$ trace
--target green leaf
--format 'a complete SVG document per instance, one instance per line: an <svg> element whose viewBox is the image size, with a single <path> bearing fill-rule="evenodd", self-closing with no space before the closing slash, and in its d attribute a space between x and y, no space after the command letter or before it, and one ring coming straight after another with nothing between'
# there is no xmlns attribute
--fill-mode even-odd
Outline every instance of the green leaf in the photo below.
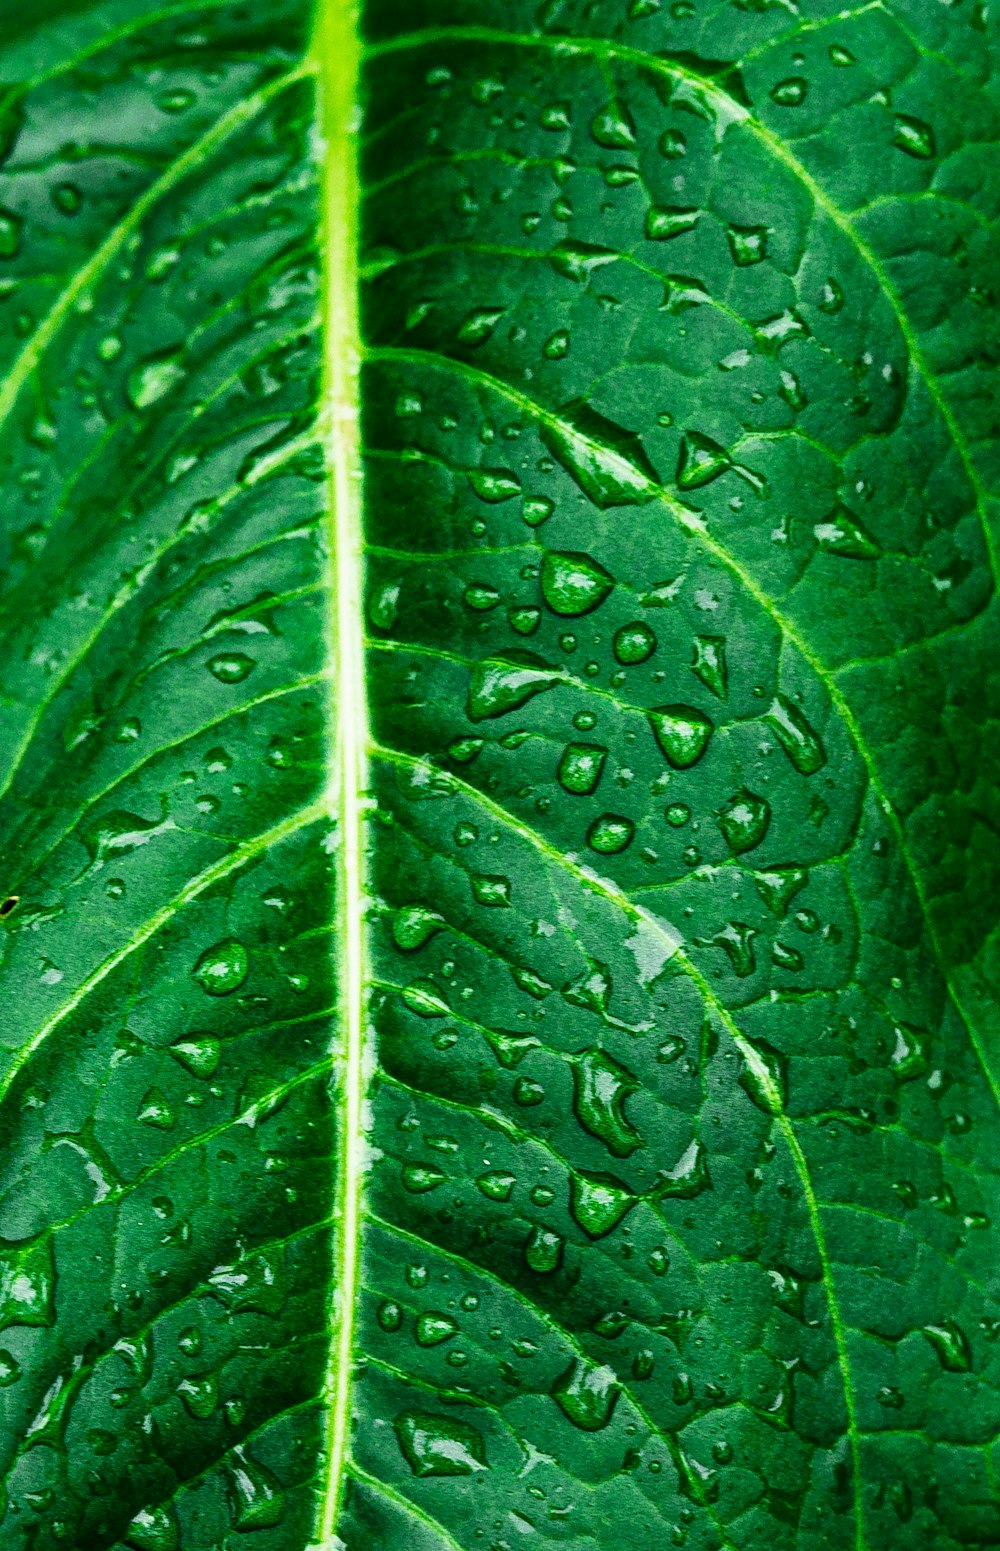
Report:
<svg viewBox="0 0 1000 1551"><path fill-rule="evenodd" d="M1000 137L995 23L980 4L525 0L321 0L35 0L0 17L0 620L0 1541L5 1551L475 1551L536 1544L643 1551L982 1551L999 1543L1000 1291L997 1284L1000 1057L1000 652L995 154Z"/></svg>

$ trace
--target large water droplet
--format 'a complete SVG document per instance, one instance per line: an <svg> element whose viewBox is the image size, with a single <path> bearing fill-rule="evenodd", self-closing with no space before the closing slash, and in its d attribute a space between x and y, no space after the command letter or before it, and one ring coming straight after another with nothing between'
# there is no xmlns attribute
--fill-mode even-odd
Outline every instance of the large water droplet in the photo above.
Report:
<svg viewBox="0 0 1000 1551"><path fill-rule="evenodd" d="M774 699L766 717L794 768L804 775L813 775L826 764L826 756L823 743L802 712L788 697L780 693Z"/></svg>
<svg viewBox="0 0 1000 1551"><path fill-rule="evenodd" d="M557 773L560 783L566 791L576 795L590 795L595 791L600 781L608 751L599 745L580 743L567 744L560 760Z"/></svg>
<svg viewBox="0 0 1000 1551"><path fill-rule="evenodd" d="M654 633L644 622L636 621L620 627L614 636L613 649L617 661L623 665L630 666L640 664L648 659L656 649L657 641Z"/></svg>
<svg viewBox="0 0 1000 1551"><path fill-rule="evenodd" d="M487 659L473 666L471 671L467 705L468 718L474 722L501 716L524 705L536 695L553 687L557 680L551 669L539 658L526 652L512 651L507 654L506 660Z"/></svg>
<svg viewBox="0 0 1000 1551"><path fill-rule="evenodd" d="M657 1194L671 1198L692 1199L711 1187L711 1182L707 1166L707 1157L704 1145L698 1138L690 1144L673 1169L660 1175L656 1186Z"/></svg>
<svg viewBox="0 0 1000 1551"><path fill-rule="evenodd" d="M430 1311L419 1314L416 1325L415 1334L418 1345L427 1348L435 1347L452 1338L458 1333L459 1327L456 1321L446 1314L436 1311Z"/></svg>
<svg viewBox="0 0 1000 1551"><path fill-rule="evenodd" d="M143 1508L133 1517L126 1532L125 1544L136 1551L180 1551L179 1527L170 1509L162 1506Z"/></svg>
<svg viewBox="0 0 1000 1551"><path fill-rule="evenodd" d="M572 1176L570 1209L575 1221L588 1236L594 1239L601 1238L613 1230L637 1202L633 1192L619 1180L610 1174L589 1174L579 1173Z"/></svg>
<svg viewBox="0 0 1000 1551"><path fill-rule="evenodd" d="M55 1323L55 1302L56 1272L50 1237L46 1236L0 1253L0 1330L13 1326L49 1327Z"/></svg>
<svg viewBox="0 0 1000 1551"><path fill-rule="evenodd" d="M225 1465L235 1526L237 1530L248 1531L276 1527L282 1520L285 1509L285 1493L273 1475L257 1462L248 1457L243 1446L233 1450L232 1455Z"/></svg>
<svg viewBox="0 0 1000 1551"><path fill-rule="evenodd" d="M771 809L767 800L752 793L744 788L728 800L718 812L719 826L733 854L741 854L753 849L763 841L770 823Z"/></svg>
<svg viewBox="0 0 1000 1551"><path fill-rule="evenodd" d="M585 281L592 270L612 263L620 258L620 254L614 250L585 243L576 243L567 241L558 244L550 253L550 262L558 274L580 283Z"/></svg>
<svg viewBox="0 0 1000 1551"><path fill-rule="evenodd" d="M249 957L247 949L237 938L226 938L205 950L199 958L192 972L206 993L213 996L223 996L232 993L244 982L249 970Z"/></svg>
<svg viewBox="0 0 1000 1551"><path fill-rule="evenodd" d="M814 535L820 548L834 554L854 559L875 559L882 553L879 546L855 516L844 505L840 505L823 521L814 525Z"/></svg>
<svg viewBox="0 0 1000 1551"><path fill-rule="evenodd" d="M682 436L679 453L676 480L679 488L686 491L702 487L713 481L732 466L730 457L726 449L709 437L697 431L689 430Z"/></svg>
<svg viewBox="0 0 1000 1551"><path fill-rule="evenodd" d="M656 497L657 475L645 453L639 436L607 420L582 399L564 406L559 420L546 420L540 427L541 438L549 450L572 476L587 496L600 508L645 503Z"/></svg>
<svg viewBox="0 0 1000 1551"><path fill-rule="evenodd" d="M191 1035L185 1039L175 1042L169 1047L171 1055L193 1076L206 1079L213 1076L218 1067L221 1056L221 1044L217 1039L209 1035Z"/></svg>
<svg viewBox="0 0 1000 1551"><path fill-rule="evenodd" d="M553 1230L536 1225L524 1246L524 1258L528 1267L537 1274L548 1275L558 1270L562 1262L565 1240Z"/></svg>
<svg viewBox="0 0 1000 1551"><path fill-rule="evenodd" d="M392 936L397 947L403 951L414 951L422 946L441 930L445 923L441 915L419 906L402 907L396 911L392 920Z"/></svg>
<svg viewBox="0 0 1000 1551"><path fill-rule="evenodd" d="M567 617L578 617L593 611L609 596L615 586L614 579L600 563L582 552L547 552L543 560L541 579L542 592L547 605L557 614Z"/></svg>
<svg viewBox="0 0 1000 1551"><path fill-rule="evenodd" d="M415 1476L423 1478L468 1476L488 1468L484 1439L478 1430L454 1417L413 1411L399 1413L393 1424L400 1449Z"/></svg>
<svg viewBox="0 0 1000 1551"><path fill-rule="evenodd" d="M695 674L718 699L725 699L728 681L725 638L714 636L699 636L694 638L693 646L694 652L692 670Z"/></svg>
<svg viewBox="0 0 1000 1551"><path fill-rule="evenodd" d="M635 125L630 113L624 106L615 102L610 102L598 111L594 117L591 126L591 134L598 145L606 149L632 149L637 143Z"/></svg>
<svg viewBox="0 0 1000 1551"><path fill-rule="evenodd" d="M607 1426L611 1419L620 1393L620 1388L613 1370L606 1365L596 1366L578 1357L555 1383L552 1390L553 1397L568 1420L583 1431L596 1432Z"/></svg>
<svg viewBox="0 0 1000 1551"><path fill-rule="evenodd" d="M287 1283L280 1251L255 1253L233 1263L221 1264L215 1267L208 1276L207 1282L216 1296L231 1313L239 1313L253 1311L269 1315L279 1313L287 1296Z"/></svg>
<svg viewBox="0 0 1000 1551"><path fill-rule="evenodd" d="M574 1085L574 1114L583 1128L603 1143L615 1157L626 1158L646 1144L623 1111L626 1100L641 1088L637 1078L608 1054L595 1048L572 1058Z"/></svg>
<svg viewBox="0 0 1000 1551"><path fill-rule="evenodd" d="M625 816L610 813L606 813L599 816L591 825L587 833L587 844L595 851L603 855L615 855L628 848L634 838L635 824Z"/></svg>
<svg viewBox="0 0 1000 1551"><path fill-rule="evenodd" d="M176 827L172 820L147 820L133 813L122 810L114 810L93 820L82 829L81 836L91 856L94 869L100 868L109 857L117 858L147 844L157 836Z"/></svg>
<svg viewBox="0 0 1000 1551"><path fill-rule="evenodd" d="M694 208L651 205L647 212L645 227L646 238L655 241L662 241L674 239L692 230L698 223L700 212Z"/></svg>
<svg viewBox="0 0 1000 1551"><path fill-rule="evenodd" d="M478 308L469 313L457 331L457 338L459 342L470 347L476 347L486 342L492 335L497 325L504 315L505 307L489 307L487 308Z"/></svg>
<svg viewBox="0 0 1000 1551"><path fill-rule="evenodd" d="M739 267L749 267L761 262L767 257L767 241L769 233L767 226L744 226L732 225L726 230L734 263Z"/></svg>
<svg viewBox="0 0 1000 1551"><path fill-rule="evenodd" d="M173 1128L176 1122L175 1114L161 1090L155 1086L148 1089L140 1100L136 1113L137 1120L156 1129L169 1130Z"/></svg>
<svg viewBox="0 0 1000 1551"><path fill-rule="evenodd" d="M792 865L787 865L756 873L756 883L759 894L773 914L781 918L785 918L790 902L808 881L808 870Z"/></svg>
<svg viewBox="0 0 1000 1551"><path fill-rule="evenodd" d="M508 470L498 469L469 470L467 478L470 484L478 497L488 504L500 504L520 494L521 490L520 481L515 474Z"/></svg>
<svg viewBox="0 0 1000 1551"><path fill-rule="evenodd" d="M714 728L712 720L704 713L690 706L670 705L651 710L648 714L658 745L670 764L676 769L687 769L694 765L705 753Z"/></svg>

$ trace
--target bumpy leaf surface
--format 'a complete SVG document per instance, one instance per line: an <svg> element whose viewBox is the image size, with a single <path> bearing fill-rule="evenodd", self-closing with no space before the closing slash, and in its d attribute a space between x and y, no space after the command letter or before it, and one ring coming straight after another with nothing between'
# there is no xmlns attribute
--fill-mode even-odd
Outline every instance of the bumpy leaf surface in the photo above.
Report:
<svg viewBox="0 0 1000 1551"><path fill-rule="evenodd" d="M1000 29L991 4L942 0L370 0L356 30L346 2L43 0L0 17L0 781L0 1542L7 1551L499 1551L532 1546L591 1551L956 1551L1000 1546L998 1217L1000 910L997 280Z"/></svg>

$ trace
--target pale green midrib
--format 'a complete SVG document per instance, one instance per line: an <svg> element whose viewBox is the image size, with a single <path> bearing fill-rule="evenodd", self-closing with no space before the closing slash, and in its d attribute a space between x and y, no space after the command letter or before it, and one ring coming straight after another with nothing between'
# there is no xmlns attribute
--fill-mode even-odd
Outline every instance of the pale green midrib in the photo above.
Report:
<svg viewBox="0 0 1000 1551"><path fill-rule="evenodd" d="M600 895L634 922L641 923L661 938L669 950L669 956L695 984L702 999L723 1025L767 1096L770 1111L785 1139L803 1190L806 1208L820 1261L837 1359L843 1386L853 1467L853 1478L858 1551L866 1551L863 1522L861 1460L853 1375L823 1226L805 1155L769 1071L751 1041L745 1036L704 975L681 948L679 937L658 918L605 878L580 865L498 803L456 775L447 774L452 786L517 834L547 860L574 878L580 885ZM411 769L426 768L428 762L373 742L372 753L380 759Z"/></svg>
<svg viewBox="0 0 1000 1551"><path fill-rule="evenodd" d="M722 105L728 118L746 125L807 189L814 203L847 239L872 272L895 317L907 347L911 363L946 426L975 497L976 508L995 589L1000 592L1000 538L994 532L986 507L993 496L982 481L971 448L924 352L898 292L875 251L786 143L715 81L677 63L642 50L604 40L574 36L529 34L486 27L466 25L423 29L399 35L369 46L364 53L371 58L450 41L480 42L541 49L569 57L576 55L606 60L623 60L668 78L685 80Z"/></svg>
<svg viewBox="0 0 1000 1551"><path fill-rule="evenodd" d="M882 813L892 831L918 901L936 963L953 1004L962 1021L998 1108L1000 1104L1000 1075L994 1073L985 1045L957 990L932 917L926 893L896 809L883 785L877 763L856 717L834 674L823 664L799 630L727 548L714 538L699 518L661 484L640 476L651 497L660 500L677 518L686 532L717 557L742 585L802 657L825 688L865 766L872 789ZM594 450L607 453L608 449L501 379L480 369L436 352L400 347L382 347L367 350L367 360L407 360L455 373L497 392L540 422L562 432L571 432L574 439ZM634 480L638 471L621 456L622 465Z"/></svg>
<svg viewBox="0 0 1000 1551"><path fill-rule="evenodd" d="M179 911L215 884L228 877L256 857L325 815L327 811L324 802L318 802L293 814L268 830L243 843L197 876L137 928L128 939L102 961L80 984L57 1011L52 1014L14 1054L10 1065L0 1082L0 1106L5 1101L18 1074L49 1037L121 963L165 926Z"/></svg>
<svg viewBox="0 0 1000 1551"><path fill-rule="evenodd" d="M349 1458L356 1320L360 1278L360 1243L367 1151L364 1118L366 1087L365 790L367 786L368 726L364 653L359 370L361 358L358 263L360 192L358 153L361 46L354 0L318 0L309 64L316 78L323 163L320 213L325 323L324 402L329 429L329 636L332 667L330 806L337 819L335 915L339 926L337 990L340 1016L334 1030L336 1141L328 1354L323 1395L325 1415L324 1455L318 1472L316 1537L319 1547L336 1546Z"/></svg>

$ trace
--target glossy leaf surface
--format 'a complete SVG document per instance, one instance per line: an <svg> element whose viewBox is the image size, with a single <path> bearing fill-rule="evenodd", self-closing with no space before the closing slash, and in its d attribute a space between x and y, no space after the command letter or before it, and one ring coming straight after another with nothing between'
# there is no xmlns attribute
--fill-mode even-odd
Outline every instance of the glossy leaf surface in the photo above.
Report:
<svg viewBox="0 0 1000 1551"><path fill-rule="evenodd" d="M1000 1305L997 1277L999 895L996 175L1000 36L988 6L890 0L845 9L826 0L370 0L356 32L346 8L294 0L144 7L134 0L47 3L0 23L0 490L0 859L0 1429L3 1551L480 1551L539 1546L646 1551L982 1551L999 1543Z"/></svg>

